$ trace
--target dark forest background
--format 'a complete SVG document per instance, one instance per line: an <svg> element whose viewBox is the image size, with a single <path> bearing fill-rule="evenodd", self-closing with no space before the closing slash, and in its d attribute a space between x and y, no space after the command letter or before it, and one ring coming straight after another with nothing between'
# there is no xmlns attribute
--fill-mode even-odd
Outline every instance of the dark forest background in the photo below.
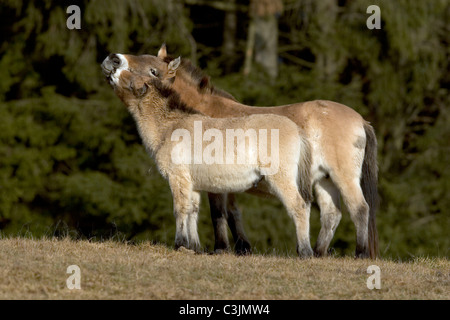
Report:
<svg viewBox="0 0 450 320"><path fill-rule="evenodd" d="M277 105L316 99L329 99L348 105L363 115L375 127L378 142L380 208L377 215L381 256L406 259L416 256L449 256L450 160L450 107L449 100L450 2L443 0L420 1L332 0L246 0L60 1L1 0L0 5L1 37L0 54L0 232L2 236L64 237L137 241L148 240L173 245L175 230L170 191L142 146L133 121L102 76L100 64L109 53L156 54L162 43L166 42L169 53L189 58L209 75L216 86L229 92L244 103L258 106ZM239 194L239 205L243 212L246 231L257 252L293 253L296 244L293 225L279 202ZM352 254L355 244L354 227L345 209L332 244L337 254ZM213 233L207 198L203 196L199 227L202 244L210 251L213 246ZM81 30L70 30L66 27L67 7L73 4L79 5L81 12ZM368 30L366 8L373 3L381 8L381 29ZM311 236L314 245L320 225L318 210L313 208Z"/></svg>

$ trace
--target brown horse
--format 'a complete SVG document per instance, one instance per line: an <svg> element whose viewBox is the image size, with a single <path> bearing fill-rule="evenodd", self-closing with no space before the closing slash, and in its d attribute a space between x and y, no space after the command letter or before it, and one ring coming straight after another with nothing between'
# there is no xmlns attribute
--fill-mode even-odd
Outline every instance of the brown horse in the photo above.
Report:
<svg viewBox="0 0 450 320"><path fill-rule="evenodd" d="M169 84L180 96L183 102L206 115L217 118L232 117L255 114L276 114L288 117L304 130L312 147L312 166L311 170L316 200L320 208L321 220L321 228L314 251L317 256L326 255L330 243L341 218L340 197L341 195L356 227L356 256L376 258L378 251L378 238L376 226L377 190L378 169L377 162L377 142L373 128L354 110L344 105L330 101L319 100L274 107L254 107L241 104L226 92L217 89L210 83L209 78L187 60L183 60L178 70L168 67L172 59L167 54L164 44L156 56L149 55L135 56L131 55L113 54L106 58L103 64L108 66L107 73L117 69L155 77ZM211 212L216 238L215 249L224 249L228 247L226 228L227 220L236 242L237 250L249 250L250 245L244 233L240 213L236 206L233 194L209 194Z"/></svg>
<svg viewBox="0 0 450 320"><path fill-rule="evenodd" d="M197 229L197 220L200 198L200 191L219 193L232 192L240 192L252 189L256 184L264 184L271 194L279 198L295 224L297 236L297 250L300 257L304 259L313 255L309 239L309 210L299 190L310 192L310 170L311 160L310 145L304 136L304 132L293 122L285 117L277 115L252 115L235 118L212 118L196 112L181 102L177 93L163 84L159 79L133 74L127 70L115 70L108 78L117 95L124 103L134 118L145 146L154 159L161 174L169 183L173 196L176 227L175 248L184 247L199 251L200 245ZM205 146L203 142L211 140L215 140ZM178 64L176 60L169 65ZM236 135L238 143L234 144ZM222 143L225 136L226 142Z"/></svg>

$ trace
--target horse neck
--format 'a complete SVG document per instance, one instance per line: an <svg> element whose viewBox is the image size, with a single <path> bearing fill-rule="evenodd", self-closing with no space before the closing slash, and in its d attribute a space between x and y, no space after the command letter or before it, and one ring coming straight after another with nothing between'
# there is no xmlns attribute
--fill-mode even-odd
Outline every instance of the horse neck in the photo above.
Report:
<svg viewBox="0 0 450 320"><path fill-rule="evenodd" d="M176 91L180 96L181 100L187 105L196 110L201 112L204 104L205 94L201 93L198 89L191 81L187 80L185 76L181 75L176 77L174 82L172 85L172 89Z"/></svg>
<svg viewBox="0 0 450 320"><path fill-rule="evenodd" d="M218 118L219 117L226 117L237 114L244 115L251 113L250 107L233 100L217 95L212 94L209 88L204 90L204 92L199 90L199 88L190 81L186 80L183 76L179 77L177 76L172 86L173 89L179 94L181 99L185 104L198 111L206 115Z"/></svg>
<svg viewBox="0 0 450 320"><path fill-rule="evenodd" d="M154 154L164 142L164 138L168 128L172 127L173 123L180 120L181 116L170 110L167 106L167 99L159 97L156 98L152 97L151 98L143 99L139 101L137 106L131 112L135 120L141 137L145 146Z"/></svg>

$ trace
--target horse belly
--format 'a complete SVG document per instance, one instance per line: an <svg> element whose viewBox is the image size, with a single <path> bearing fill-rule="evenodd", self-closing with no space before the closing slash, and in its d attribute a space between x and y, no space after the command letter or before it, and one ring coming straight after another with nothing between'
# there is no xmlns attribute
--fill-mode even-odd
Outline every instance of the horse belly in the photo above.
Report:
<svg viewBox="0 0 450 320"><path fill-rule="evenodd" d="M243 165L241 166L215 165L193 165L191 168L191 173L193 180L194 190L201 191L205 191L215 193L243 192L251 188L257 182L262 178L257 169Z"/></svg>

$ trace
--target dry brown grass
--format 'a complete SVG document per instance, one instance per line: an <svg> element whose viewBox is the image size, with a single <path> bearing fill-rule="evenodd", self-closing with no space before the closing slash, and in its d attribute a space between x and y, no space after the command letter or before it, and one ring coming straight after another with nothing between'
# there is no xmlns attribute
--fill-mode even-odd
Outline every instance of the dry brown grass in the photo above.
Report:
<svg viewBox="0 0 450 320"><path fill-rule="evenodd" d="M175 251L164 246L145 243L137 245L129 245L117 242L96 242L61 240L37 240L13 238L0 240L0 299L287 299L450 299L450 264L448 259L422 258L409 262L358 260L349 257L300 260L294 257L284 257L256 255L240 257L229 254L218 255L194 254L188 251ZM81 290L69 290L66 285L66 279L70 276L66 272L68 265L78 265L81 269ZM381 290L369 290L366 285L368 276L367 267L374 264L381 268Z"/></svg>

